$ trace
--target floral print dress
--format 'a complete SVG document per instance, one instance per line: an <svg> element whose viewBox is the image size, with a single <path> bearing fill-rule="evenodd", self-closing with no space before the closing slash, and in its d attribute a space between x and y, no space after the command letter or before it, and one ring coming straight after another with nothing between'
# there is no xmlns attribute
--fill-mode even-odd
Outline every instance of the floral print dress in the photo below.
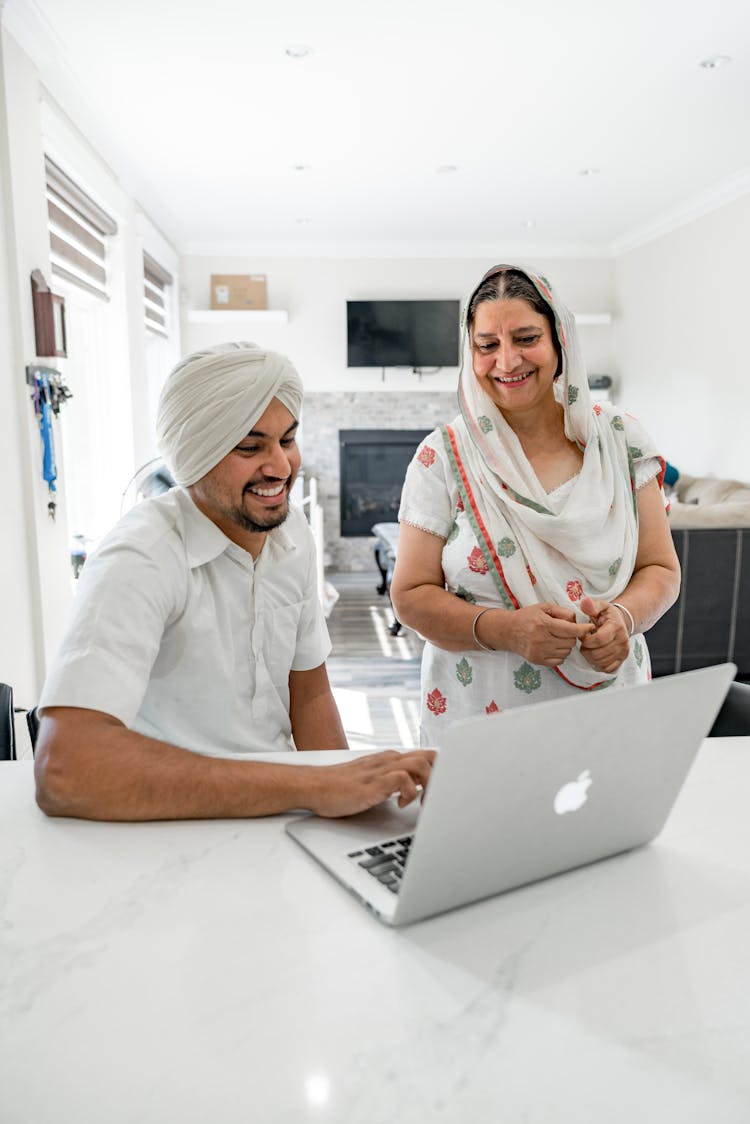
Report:
<svg viewBox="0 0 750 1124"><path fill-rule="evenodd" d="M498 713L506 709L538 701L569 696L580 691L552 668L534 665L512 651L446 651L427 641L423 653L421 675L421 745L440 746L444 727L458 719ZM467 511L446 447L445 429L432 432L422 443L408 468L398 519L445 539L442 563L447 590L475 606L511 610L500 595L471 513ZM643 635L632 637L630 655L616 676L617 686L641 682L650 678L650 663ZM635 488L640 488L657 475L662 467L658 457L635 458ZM547 495L548 506L554 513L562 509L575 484L575 477ZM509 536L495 543L499 561L513 556L520 547ZM567 595L573 608L584 592L581 582L574 577L567 583ZM536 586L536 575L525 565L530 583ZM615 680L606 680L596 686L609 686Z"/></svg>

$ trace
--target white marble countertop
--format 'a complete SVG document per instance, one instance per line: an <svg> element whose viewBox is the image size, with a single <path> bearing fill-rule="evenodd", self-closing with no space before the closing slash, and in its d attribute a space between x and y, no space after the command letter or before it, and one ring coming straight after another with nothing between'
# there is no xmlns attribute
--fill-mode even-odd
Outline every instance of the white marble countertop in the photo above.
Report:
<svg viewBox="0 0 750 1124"><path fill-rule="evenodd" d="M378 923L284 834L283 819L118 825L47 819L35 807L30 762L0 764L0 1121L4 1124L297 1124L334 1121L349 1124L522 1124L747 1124L750 1114L750 738L706 741L661 839L644 849L395 932Z"/></svg>

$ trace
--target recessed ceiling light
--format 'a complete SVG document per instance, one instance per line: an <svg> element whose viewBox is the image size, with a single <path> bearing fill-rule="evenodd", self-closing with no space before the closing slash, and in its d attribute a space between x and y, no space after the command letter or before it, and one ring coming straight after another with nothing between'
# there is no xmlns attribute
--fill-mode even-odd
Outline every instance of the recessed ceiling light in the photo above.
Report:
<svg viewBox="0 0 750 1124"><path fill-rule="evenodd" d="M308 225L311 223L311 219L307 217L303 217L295 219L296 225Z"/></svg>
<svg viewBox="0 0 750 1124"><path fill-rule="evenodd" d="M458 171L458 166L451 164L443 164L445 165L438 166L436 170L438 174L450 174L454 173Z"/></svg>
<svg viewBox="0 0 750 1124"><path fill-rule="evenodd" d="M285 50L286 55L291 58L298 59L308 57L312 52L311 48L302 44L294 44L287 47Z"/></svg>
<svg viewBox="0 0 750 1124"><path fill-rule="evenodd" d="M578 174L585 177L592 176L599 174L599 168L593 167L589 167L580 169Z"/></svg>
<svg viewBox="0 0 750 1124"><path fill-rule="evenodd" d="M306 163L297 163L292 166L294 171L299 172L305 172L311 170L311 165Z"/></svg>
<svg viewBox="0 0 750 1124"><path fill-rule="evenodd" d="M717 69L732 62L731 56L720 55L704 58L700 63L701 68L708 69Z"/></svg>
<svg viewBox="0 0 750 1124"><path fill-rule="evenodd" d="M535 220L525 220L520 224L522 228L529 229L535 227Z"/></svg>

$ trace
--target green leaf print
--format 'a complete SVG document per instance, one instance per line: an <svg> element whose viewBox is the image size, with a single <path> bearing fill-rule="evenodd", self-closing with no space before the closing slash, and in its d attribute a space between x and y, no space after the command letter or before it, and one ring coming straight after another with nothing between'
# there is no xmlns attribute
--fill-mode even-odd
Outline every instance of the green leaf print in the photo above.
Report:
<svg viewBox="0 0 750 1124"><path fill-rule="evenodd" d="M516 551L516 545L511 538L505 537L498 542L497 547L498 554L502 557L507 558L512 557Z"/></svg>
<svg viewBox="0 0 750 1124"><path fill-rule="evenodd" d="M456 591L456 596L471 604L477 604L477 599L471 592L461 585L459 585Z"/></svg>
<svg viewBox="0 0 750 1124"><path fill-rule="evenodd" d="M515 687L525 693L530 694L541 687L541 672L525 661L514 673L514 679Z"/></svg>
<svg viewBox="0 0 750 1124"><path fill-rule="evenodd" d="M618 572L620 568L623 558L619 557L613 561L609 567L608 571L610 576L614 577Z"/></svg>
<svg viewBox="0 0 750 1124"><path fill-rule="evenodd" d="M642 666L644 656L644 652L643 647L640 641L636 639L634 646L634 654L636 662L639 668Z"/></svg>
<svg viewBox="0 0 750 1124"><path fill-rule="evenodd" d="M577 401L579 393L579 388L572 385L568 387L567 397L568 401L568 405L573 405Z"/></svg>
<svg viewBox="0 0 750 1124"><path fill-rule="evenodd" d="M448 544L453 542L457 538L459 533L459 529L458 524L454 522L448 537L446 541Z"/></svg>
<svg viewBox="0 0 750 1124"><path fill-rule="evenodd" d="M643 456L642 450L638 447L634 446L628 446L628 452L629 456L633 459L637 459Z"/></svg>
<svg viewBox="0 0 750 1124"><path fill-rule="evenodd" d="M612 418L611 423L614 430L620 431L624 431L624 425L621 416L617 415Z"/></svg>
<svg viewBox="0 0 750 1124"><path fill-rule="evenodd" d="M484 435L490 432L495 428L490 418L485 415L480 415L477 420L479 426Z"/></svg>
<svg viewBox="0 0 750 1124"><path fill-rule="evenodd" d="M469 686L473 679L473 671L471 665L465 657L463 657L456 665L456 677L461 684L465 687Z"/></svg>

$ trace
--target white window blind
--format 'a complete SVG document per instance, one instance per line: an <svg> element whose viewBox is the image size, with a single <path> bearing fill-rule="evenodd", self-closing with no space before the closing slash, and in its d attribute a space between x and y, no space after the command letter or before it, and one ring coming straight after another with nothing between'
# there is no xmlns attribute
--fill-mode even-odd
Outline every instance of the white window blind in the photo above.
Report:
<svg viewBox="0 0 750 1124"><path fill-rule="evenodd" d="M81 189L49 157L45 157L51 268L53 273L71 283L103 299L107 299L107 238L117 233L117 223Z"/></svg>
<svg viewBox="0 0 750 1124"><path fill-rule="evenodd" d="M166 337L169 333L168 308L166 289L173 281L172 275L155 261L150 255L144 252L143 257L144 281L144 304L145 324L147 331Z"/></svg>

